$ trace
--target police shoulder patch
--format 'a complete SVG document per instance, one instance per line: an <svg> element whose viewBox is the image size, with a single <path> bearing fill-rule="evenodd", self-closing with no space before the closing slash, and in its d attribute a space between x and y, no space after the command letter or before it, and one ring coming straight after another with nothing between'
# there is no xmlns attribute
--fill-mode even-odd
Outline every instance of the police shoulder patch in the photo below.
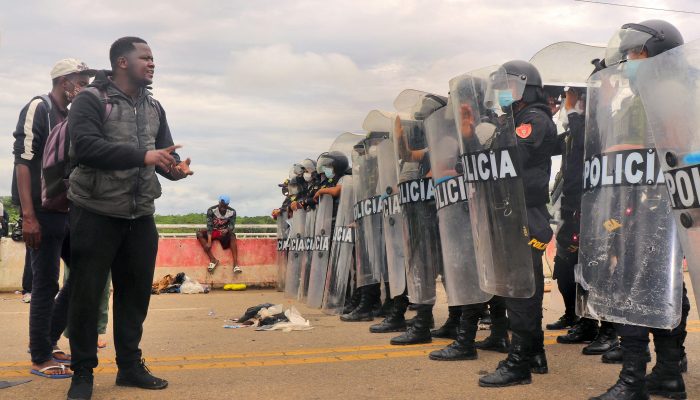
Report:
<svg viewBox="0 0 700 400"><path fill-rule="evenodd" d="M522 123L515 129L516 135L521 138L524 139L528 138L531 135L532 131L532 125L528 123Z"/></svg>

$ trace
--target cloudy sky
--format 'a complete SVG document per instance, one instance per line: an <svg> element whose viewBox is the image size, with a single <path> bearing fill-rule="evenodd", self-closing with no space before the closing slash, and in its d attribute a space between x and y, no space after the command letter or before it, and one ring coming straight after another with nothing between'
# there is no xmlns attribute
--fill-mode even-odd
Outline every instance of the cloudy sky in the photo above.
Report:
<svg viewBox="0 0 700 400"><path fill-rule="evenodd" d="M229 193L240 216L266 215L283 200L277 186L292 163L327 150L334 138L345 131L360 132L362 122L369 109L391 110L394 97L407 87L446 95L449 78L471 70L511 59L528 59L538 50L551 43L565 40L603 45L621 24L654 18L667 19L679 27L687 41L700 37L700 15L624 8L564 0L400 0L347 1L321 0L196 1L186 0L155 1L33 0L5 3L0 14L0 126L4 133L0 141L0 196L10 193L12 162L12 135L20 108L35 95L50 91L49 70L58 59L77 56L93 68L107 68L109 44L123 35L141 36L149 42L156 60L154 95L164 104L176 143L182 144L181 155L191 157L195 175L182 182L164 182L164 196L156 202L160 214L200 212L215 201L220 193ZM700 12L700 2L689 0L609 0L617 3Z"/></svg>

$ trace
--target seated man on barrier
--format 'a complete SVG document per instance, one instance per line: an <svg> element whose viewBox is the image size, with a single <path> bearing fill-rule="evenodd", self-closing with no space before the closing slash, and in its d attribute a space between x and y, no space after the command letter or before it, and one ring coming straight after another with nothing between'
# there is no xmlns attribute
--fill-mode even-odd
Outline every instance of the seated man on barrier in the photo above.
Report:
<svg viewBox="0 0 700 400"><path fill-rule="evenodd" d="M213 272L220 262L215 258L211 250L213 240L219 240L223 249L231 249L232 257L233 272L238 273L243 272L238 265L238 256L235 231L236 210L229 206L230 198L228 195L220 195L218 204L211 207L207 210L207 228L197 232L197 238L209 258L210 262L208 268L209 272Z"/></svg>

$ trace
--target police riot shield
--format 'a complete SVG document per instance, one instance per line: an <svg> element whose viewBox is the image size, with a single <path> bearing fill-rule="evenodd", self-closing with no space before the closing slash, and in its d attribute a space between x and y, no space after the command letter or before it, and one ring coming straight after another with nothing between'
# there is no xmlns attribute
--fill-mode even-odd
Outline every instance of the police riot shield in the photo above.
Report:
<svg viewBox="0 0 700 400"><path fill-rule="evenodd" d="M329 195L321 195L316 210L311 266L308 275L308 286L306 302L309 307L316 308L321 308L322 304L326 279L330 249L331 239L331 233L333 221L333 198Z"/></svg>
<svg viewBox="0 0 700 400"><path fill-rule="evenodd" d="M520 99L526 83L518 77L510 76L499 65L485 68L453 78L450 82L450 93L456 126L461 136L459 143L467 188L473 238L481 289L486 292L505 297L529 298L535 293L535 282L521 168L517 147L517 140L512 112L504 113L499 106L499 98Z"/></svg>
<svg viewBox="0 0 700 400"><path fill-rule="evenodd" d="M582 44L575 42L565 41L551 44L537 52L529 61L532 65L536 67L542 79L544 86L572 87L585 87L588 79L594 67L591 62L595 59L603 60L605 56L605 47Z"/></svg>
<svg viewBox="0 0 700 400"><path fill-rule="evenodd" d="M300 279L305 233L306 211L299 209L293 212L288 239L288 260L285 279L285 296L289 298L297 298L300 285Z"/></svg>
<svg viewBox="0 0 700 400"><path fill-rule="evenodd" d="M337 137L333 142L328 151L339 151L342 153L348 158L348 162L352 165L352 151L354 146L363 139L365 135L346 132Z"/></svg>
<svg viewBox="0 0 700 400"><path fill-rule="evenodd" d="M341 178L338 183L341 188L340 200L333 230L330 255L323 299L322 312L329 314L340 314L343 309L348 290L348 286L353 264L354 250L353 206L355 201L353 179L353 175L346 175Z"/></svg>
<svg viewBox="0 0 700 400"><path fill-rule="evenodd" d="M387 273L386 251L383 235L382 212L378 179L377 146L388 137L388 132L370 132L364 139L353 148L353 172L356 203L353 208L353 215L356 226L355 246L356 260L356 284L358 288L380 282L383 274Z"/></svg>
<svg viewBox="0 0 700 400"><path fill-rule="evenodd" d="M287 240L289 231L289 225L287 222L287 214L285 209L277 217L276 223L277 225L277 251L276 255L277 273L277 291L284 291L286 274L287 260L287 252L288 244Z"/></svg>
<svg viewBox="0 0 700 400"><path fill-rule="evenodd" d="M401 214L401 207L399 203L398 178L396 166L397 162L392 141L387 138L378 144L377 148L379 192L381 197L383 213L383 230L386 249L388 279L390 296L395 297L404 293L406 289L406 274L403 235L403 220ZM367 115L363 124L364 129L370 131L389 131L395 114L374 110Z"/></svg>
<svg viewBox="0 0 700 400"><path fill-rule="evenodd" d="M642 87L635 84L635 64L624 62L609 67L593 75L589 81L584 168L584 185L579 256L579 264L576 268L577 294L577 315L619 323L670 329L678 325L680 320L682 288L682 256L663 174L642 101L637 91Z"/></svg>
<svg viewBox="0 0 700 400"><path fill-rule="evenodd" d="M424 126L424 119L446 104L446 98L413 90L404 90L393 103L399 112L391 126L392 139L397 161L396 166L398 177L399 201L402 208L404 250L407 272L406 285L409 298L415 304L434 304L436 299L436 279L442 268L442 256L435 203L433 180L429 177L430 167L427 153L428 149Z"/></svg>
<svg viewBox="0 0 700 400"><path fill-rule="evenodd" d="M679 237L693 287L700 288L700 201L700 132L696 131L700 123L700 116L697 111L700 101L700 42L694 41L646 60L640 65L637 81L645 84L639 86L639 93L643 101L662 167ZM700 297L700 290L694 290L696 302Z"/></svg>
<svg viewBox="0 0 700 400"><path fill-rule="evenodd" d="M297 299L303 302L306 302L310 275L309 274L312 262L315 227L315 223L317 211L316 209L306 210L305 223L303 241L303 245L301 251L301 257L300 280L299 289Z"/></svg>
<svg viewBox="0 0 700 400"><path fill-rule="evenodd" d="M467 197L467 183L464 176L462 164L460 160L459 135L456 130L451 105L449 104L430 115L425 121L425 128L428 144L432 175L435 187L435 199L443 261L443 284L445 288L449 306L457 306L487 302L493 296L480 289L478 272L472 235L472 228Z"/></svg>

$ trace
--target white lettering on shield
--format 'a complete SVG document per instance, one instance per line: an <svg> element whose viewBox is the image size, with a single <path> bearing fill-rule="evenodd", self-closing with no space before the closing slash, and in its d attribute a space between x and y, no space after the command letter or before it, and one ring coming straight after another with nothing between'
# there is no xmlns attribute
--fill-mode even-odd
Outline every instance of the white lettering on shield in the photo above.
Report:
<svg viewBox="0 0 700 400"><path fill-rule="evenodd" d="M584 161L583 179L584 191L599 187L641 185L652 185L663 183L665 179L657 159L656 150L652 148L648 148L598 154Z"/></svg>

